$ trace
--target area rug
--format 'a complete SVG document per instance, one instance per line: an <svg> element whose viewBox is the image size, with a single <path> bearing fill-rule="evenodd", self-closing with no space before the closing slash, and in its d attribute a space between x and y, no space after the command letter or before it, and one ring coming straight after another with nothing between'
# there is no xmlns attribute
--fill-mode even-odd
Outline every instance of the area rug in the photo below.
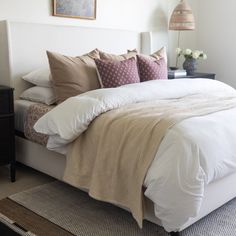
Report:
<svg viewBox="0 0 236 236"><path fill-rule="evenodd" d="M80 236L152 236L165 236L169 235L162 228L145 220L143 230L139 229L136 223L131 216L131 214L119 208L112 205L97 201L91 198L85 193L58 181L40 186L11 196L7 199L0 201L0 213L27 231L31 234L52 236L57 235L69 236L73 235ZM195 224L182 232L180 236L229 236L236 235L236 198Z"/></svg>

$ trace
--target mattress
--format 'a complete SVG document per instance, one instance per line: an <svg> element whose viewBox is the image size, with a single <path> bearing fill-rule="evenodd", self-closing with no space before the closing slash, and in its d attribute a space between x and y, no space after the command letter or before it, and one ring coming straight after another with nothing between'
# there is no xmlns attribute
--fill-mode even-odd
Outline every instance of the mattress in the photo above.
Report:
<svg viewBox="0 0 236 236"><path fill-rule="evenodd" d="M20 131L18 132L24 133L24 125L26 121L28 111L31 105L35 104L37 103L25 100L16 100L14 101L15 117L15 130Z"/></svg>

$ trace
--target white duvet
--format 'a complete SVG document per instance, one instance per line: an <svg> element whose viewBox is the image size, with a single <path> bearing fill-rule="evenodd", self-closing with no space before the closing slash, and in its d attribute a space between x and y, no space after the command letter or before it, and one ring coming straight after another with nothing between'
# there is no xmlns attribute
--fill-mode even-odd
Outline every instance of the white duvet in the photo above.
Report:
<svg viewBox="0 0 236 236"><path fill-rule="evenodd" d="M146 188L145 195L154 202L155 210L155 215L161 220L162 224L167 231L175 231L180 229L191 217L195 217L198 214L204 194L204 186L224 176L236 171L236 147L235 143L236 137L236 109L230 109L200 117L189 118L177 124L167 132L159 148L154 160L147 173L144 184ZM236 91L226 84L216 81L205 79L180 79L178 80L162 80L128 85L117 88L94 90L75 97L70 98L40 118L34 127L36 131L49 135L48 148L66 154L67 148L69 144L88 128L90 123L98 116L106 111L120 107L129 104L157 99L171 99L199 93L204 94L216 94L221 96L230 95L236 96Z"/></svg>

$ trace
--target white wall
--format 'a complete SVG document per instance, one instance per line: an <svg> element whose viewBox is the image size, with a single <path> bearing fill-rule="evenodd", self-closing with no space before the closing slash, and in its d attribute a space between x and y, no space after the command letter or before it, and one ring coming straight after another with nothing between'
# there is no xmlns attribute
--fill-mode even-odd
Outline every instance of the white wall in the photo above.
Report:
<svg viewBox="0 0 236 236"><path fill-rule="evenodd" d="M166 5L165 0L149 0L147 5L146 0L97 0L97 20L95 21L61 18L51 16L52 12L52 0L22 0L18 1L14 0L0 0L0 18L9 18L18 20L61 24L67 24L87 26L129 29L139 30L150 29L156 29L163 23L163 14L165 19ZM161 13L162 16L158 17L156 13Z"/></svg>
<svg viewBox="0 0 236 236"><path fill-rule="evenodd" d="M235 12L236 6L236 0L216 0L206 0L202 1L196 0L194 1L199 1L197 23L198 26L196 46L201 49L205 50L208 55L208 60L201 63L200 68L203 71L215 72L217 76L217 79L236 87L236 78L235 74L236 64L236 45L235 41L236 37L236 26L235 28L236 16Z"/></svg>
<svg viewBox="0 0 236 236"><path fill-rule="evenodd" d="M204 50L208 54L208 59L205 61L198 60L198 71L216 73L216 78L236 88L236 78L235 74L236 62L235 58L236 52L235 40L236 38L236 26L235 28L236 16L235 12L236 6L236 1L234 0L214 0L188 0L194 12L196 23L196 29L193 33L183 35L181 44L186 48L187 47L194 49ZM175 42L174 38L171 45Z"/></svg>
<svg viewBox="0 0 236 236"><path fill-rule="evenodd" d="M167 41L167 32L168 4L166 0L97 0L97 19L94 21L89 20L73 19L57 17L52 16L52 0L0 0L0 20L5 19L29 22L34 22L58 24L75 25L89 27L96 27L107 28L124 29L138 31L156 31L159 33L155 36L162 41Z"/></svg>

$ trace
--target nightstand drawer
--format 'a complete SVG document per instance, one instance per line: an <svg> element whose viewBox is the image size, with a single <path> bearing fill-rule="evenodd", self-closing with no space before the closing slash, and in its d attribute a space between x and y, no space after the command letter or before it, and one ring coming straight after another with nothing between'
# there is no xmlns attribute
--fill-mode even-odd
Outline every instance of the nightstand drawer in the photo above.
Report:
<svg viewBox="0 0 236 236"><path fill-rule="evenodd" d="M0 95L0 114L8 114L13 112L13 90L11 89L7 90L1 90Z"/></svg>
<svg viewBox="0 0 236 236"><path fill-rule="evenodd" d="M4 141L5 140L9 140L12 136L12 132L14 125L13 127L14 117L12 116L8 117L1 118L0 116L0 142Z"/></svg>
<svg viewBox="0 0 236 236"><path fill-rule="evenodd" d="M0 146L0 164L3 164L7 163L5 164L9 163L10 159L9 161L9 157L11 150L12 147L9 145L9 140L4 140L6 141L1 141Z"/></svg>

